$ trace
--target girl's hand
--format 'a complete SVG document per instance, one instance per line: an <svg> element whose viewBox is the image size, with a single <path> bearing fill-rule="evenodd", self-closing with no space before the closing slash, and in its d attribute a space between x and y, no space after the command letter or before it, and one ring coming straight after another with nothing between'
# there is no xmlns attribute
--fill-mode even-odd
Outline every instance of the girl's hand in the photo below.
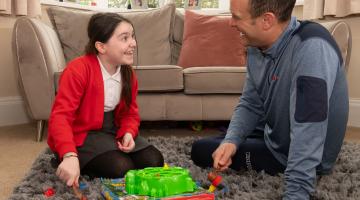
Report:
<svg viewBox="0 0 360 200"><path fill-rule="evenodd" d="M75 186L79 187L79 183L80 170L79 161L77 157L65 157L59 165L57 169L56 174L59 178L67 184L67 186L71 186L75 185Z"/></svg>
<svg viewBox="0 0 360 200"><path fill-rule="evenodd" d="M135 147L135 143L133 138L132 135L133 134L127 133L123 136L122 141L117 141L118 147L119 149L124 152L127 153L131 152Z"/></svg>

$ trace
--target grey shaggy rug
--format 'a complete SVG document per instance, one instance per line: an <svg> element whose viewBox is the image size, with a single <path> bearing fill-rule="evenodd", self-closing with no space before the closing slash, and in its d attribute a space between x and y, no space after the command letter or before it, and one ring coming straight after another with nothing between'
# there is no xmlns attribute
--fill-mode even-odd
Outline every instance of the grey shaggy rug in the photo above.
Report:
<svg viewBox="0 0 360 200"><path fill-rule="evenodd" d="M320 200L360 200L360 144L350 143L345 143L339 156L339 158L332 174L321 178L317 184L316 192L313 199ZM39 156L34 163L30 171L18 186L14 190L9 200L30 199L54 199L58 200L69 199L75 199L72 189L65 186L55 175L55 169L49 164L52 157L48 149ZM224 194L222 193L217 196L220 199L251 200L265 199L274 200L280 199L283 191L283 175L275 176L271 176L264 173L248 172L238 172L230 170L222 174L225 184L228 188L228 192ZM173 137L169 138L161 137L150 137L149 141L157 146L164 155L165 161L171 166L180 166L189 169L194 180L198 181L202 184L208 184L207 177L208 169L202 169L194 165L190 159L190 153L192 142L197 138L193 137L177 138ZM91 181L86 177L82 177L81 181L87 184L87 188L83 191L89 199L101 199L100 188L100 179L95 179ZM42 193L49 187L55 188L56 192L52 198L48 198Z"/></svg>

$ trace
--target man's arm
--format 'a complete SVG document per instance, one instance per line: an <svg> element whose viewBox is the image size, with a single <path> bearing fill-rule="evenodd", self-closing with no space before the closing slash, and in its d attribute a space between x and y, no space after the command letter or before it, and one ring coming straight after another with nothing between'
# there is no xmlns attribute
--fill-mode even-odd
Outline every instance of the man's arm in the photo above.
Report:
<svg viewBox="0 0 360 200"><path fill-rule="evenodd" d="M232 157L236 152L238 146L245 141L246 137L255 129L257 125L259 120L264 114L263 105L259 96L256 90L255 84L253 82L250 74L248 69L247 77L243 91L239 103L236 107L231 120L226 136L220 145L212 155L214 162L213 166L217 169L222 171L228 168L232 163Z"/></svg>
<svg viewBox="0 0 360 200"><path fill-rule="evenodd" d="M304 44L295 58L296 65L291 84L290 109L290 139L291 139L288 157L287 167L285 173L286 192L283 199L289 200L298 199L309 199L310 194L314 192L316 173L316 168L320 163L322 159L328 124L329 99L331 95L336 76L341 67L341 59L332 46L327 41L317 38L309 38Z"/></svg>
<svg viewBox="0 0 360 200"><path fill-rule="evenodd" d="M249 134L251 134L258 124L258 122L264 115L263 104L258 94L254 83L248 71L245 84L240 100L233 113L226 136L222 143L232 143L238 146L242 143Z"/></svg>

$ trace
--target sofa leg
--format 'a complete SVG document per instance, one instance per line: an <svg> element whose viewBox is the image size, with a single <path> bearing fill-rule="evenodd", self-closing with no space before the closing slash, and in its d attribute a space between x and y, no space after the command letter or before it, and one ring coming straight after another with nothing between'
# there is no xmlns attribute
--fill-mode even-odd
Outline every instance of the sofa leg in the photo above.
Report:
<svg viewBox="0 0 360 200"><path fill-rule="evenodd" d="M37 142L41 142L42 140L44 129L45 124L45 120L41 120L37 121L37 136L36 140Z"/></svg>

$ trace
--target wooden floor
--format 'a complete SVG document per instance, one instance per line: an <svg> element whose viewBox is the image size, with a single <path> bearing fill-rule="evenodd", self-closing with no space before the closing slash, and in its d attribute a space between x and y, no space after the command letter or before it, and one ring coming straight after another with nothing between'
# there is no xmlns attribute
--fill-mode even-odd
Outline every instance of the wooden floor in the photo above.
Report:
<svg viewBox="0 0 360 200"><path fill-rule="evenodd" d="M46 140L39 142L35 142L36 134L36 124L26 124L14 126L0 127L0 182L0 200L6 200L12 191L14 186L19 183L29 169L36 157L47 147ZM203 136L218 134L220 133L219 129L213 127L207 128L200 132L194 132L189 129L187 125L180 128L173 126L154 125L150 123L141 129L141 134L145 136L161 135L162 136L188 136L192 135ZM353 128L349 127L347 130L345 140L348 141L360 143L360 128Z"/></svg>
<svg viewBox="0 0 360 200"><path fill-rule="evenodd" d="M345 139L347 141L351 141L360 143L360 128L358 128L348 127L346 132Z"/></svg>

